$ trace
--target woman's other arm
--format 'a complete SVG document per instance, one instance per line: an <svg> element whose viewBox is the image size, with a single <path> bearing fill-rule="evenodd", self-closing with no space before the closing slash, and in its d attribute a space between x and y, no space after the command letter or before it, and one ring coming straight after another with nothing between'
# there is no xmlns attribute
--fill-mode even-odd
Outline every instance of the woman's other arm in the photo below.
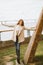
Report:
<svg viewBox="0 0 43 65"><path fill-rule="evenodd" d="M28 30L35 31L37 29L34 27L24 27L24 30Z"/></svg>
<svg viewBox="0 0 43 65"><path fill-rule="evenodd" d="M9 27L14 27L16 25L8 25L1 22L2 25Z"/></svg>

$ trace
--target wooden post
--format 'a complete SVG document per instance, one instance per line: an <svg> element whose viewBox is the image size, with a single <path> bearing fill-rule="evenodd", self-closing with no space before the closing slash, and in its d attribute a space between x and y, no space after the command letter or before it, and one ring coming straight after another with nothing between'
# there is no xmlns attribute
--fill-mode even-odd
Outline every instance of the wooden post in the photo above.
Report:
<svg viewBox="0 0 43 65"><path fill-rule="evenodd" d="M24 63L27 64L29 60L30 63L33 59L36 51L36 49L38 45L39 38L41 34L43 26L43 11L42 11L39 19L36 27L36 32L35 30L31 38L28 46L26 52L24 56Z"/></svg>
<svg viewBox="0 0 43 65"><path fill-rule="evenodd" d="M1 31L0 33L0 42L1 40Z"/></svg>

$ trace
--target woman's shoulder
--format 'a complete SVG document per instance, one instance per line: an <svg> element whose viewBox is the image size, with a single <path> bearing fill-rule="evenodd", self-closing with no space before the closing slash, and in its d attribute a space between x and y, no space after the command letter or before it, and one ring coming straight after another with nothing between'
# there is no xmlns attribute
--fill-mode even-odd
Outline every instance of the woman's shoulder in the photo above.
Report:
<svg viewBox="0 0 43 65"><path fill-rule="evenodd" d="M25 26L22 27L25 28Z"/></svg>
<svg viewBox="0 0 43 65"><path fill-rule="evenodd" d="M16 24L15 27L18 28L25 28L25 26L21 26Z"/></svg>
<svg viewBox="0 0 43 65"><path fill-rule="evenodd" d="M20 28L19 25L16 24L15 27L16 31L17 30Z"/></svg>

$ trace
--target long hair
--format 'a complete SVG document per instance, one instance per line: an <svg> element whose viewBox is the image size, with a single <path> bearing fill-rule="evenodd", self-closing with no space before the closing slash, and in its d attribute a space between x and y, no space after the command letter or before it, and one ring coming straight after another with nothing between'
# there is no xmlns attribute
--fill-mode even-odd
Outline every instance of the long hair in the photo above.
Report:
<svg viewBox="0 0 43 65"><path fill-rule="evenodd" d="M23 19L20 19L17 24L18 26L21 21L22 21L21 27L22 26L24 26L24 22Z"/></svg>

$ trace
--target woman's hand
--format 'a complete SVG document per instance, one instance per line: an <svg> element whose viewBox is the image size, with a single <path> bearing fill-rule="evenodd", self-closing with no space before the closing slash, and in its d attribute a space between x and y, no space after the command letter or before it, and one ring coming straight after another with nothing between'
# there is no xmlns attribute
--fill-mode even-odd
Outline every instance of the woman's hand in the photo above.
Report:
<svg viewBox="0 0 43 65"><path fill-rule="evenodd" d="M32 27L31 30L36 31L36 27Z"/></svg>

